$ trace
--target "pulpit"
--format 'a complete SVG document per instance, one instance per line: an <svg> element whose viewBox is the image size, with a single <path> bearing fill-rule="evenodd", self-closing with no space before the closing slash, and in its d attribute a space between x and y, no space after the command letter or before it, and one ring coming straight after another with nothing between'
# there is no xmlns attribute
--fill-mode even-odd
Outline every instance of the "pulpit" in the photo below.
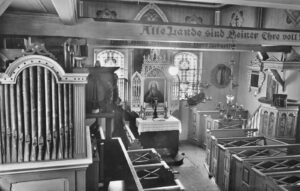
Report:
<svg viewBox="0 0 300 191"><path fill-rule="evenodd" d="M178 151L179 141L179 134L181 131L181 121L176 118L172 116L171 116L167 119L161 118L157 118L155 119L149 118L145 120L138 118L136 120L136 124L138 128L138 132L140 135L140 139L141 143L144 148L156 148L159 153L163 155L168 155L172 157L176 156L176 155Z"/></svg>
<svg viewBox="0 0 300 191"><path fill-rule="evenodd" d="M289 143L295 143L296 139L296 135L298 112L298 106L275 107L268 104L262 104L259 110L259 133L265 136L273 138Z"/></svg>

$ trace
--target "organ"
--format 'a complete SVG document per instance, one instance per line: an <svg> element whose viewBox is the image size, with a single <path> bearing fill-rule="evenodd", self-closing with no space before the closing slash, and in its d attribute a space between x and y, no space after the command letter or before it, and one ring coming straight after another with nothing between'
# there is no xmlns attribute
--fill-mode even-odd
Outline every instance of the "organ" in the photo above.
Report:
<svg viewBox="0 0 300 191"><path fill-rule="evenodd" d="M11 63L5 72L0 74L0 98L1 150L0 186L1 190L17 190L22 187L25 189L38 190L42 187L49 190L85 190L85 170L92 161L89 129L85 125L85 86L87 82L87 74L73 73L66 73L60 65L54 60L48 57L41 55L26 55L18 59Z"/></svg>

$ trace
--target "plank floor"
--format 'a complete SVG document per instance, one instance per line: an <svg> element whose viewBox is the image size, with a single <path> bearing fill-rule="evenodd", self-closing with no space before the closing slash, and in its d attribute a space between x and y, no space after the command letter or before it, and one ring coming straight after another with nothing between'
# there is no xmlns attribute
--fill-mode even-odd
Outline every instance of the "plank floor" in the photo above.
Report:
<svg viewBox="0 0 300 191"><path fill-rule="evenodd" d="M180 143L179 152L180 153L184 153L184 160L182 165L180 166L173 166L172 168L180 173L175 176L181 181L181 182L185 188L186 191L220 191L217 185L215 184L214 179L210 179L209 180L207 171L204 165L205 159L205 150L199 147L189 143L183 142L184 143Z"/></svg>

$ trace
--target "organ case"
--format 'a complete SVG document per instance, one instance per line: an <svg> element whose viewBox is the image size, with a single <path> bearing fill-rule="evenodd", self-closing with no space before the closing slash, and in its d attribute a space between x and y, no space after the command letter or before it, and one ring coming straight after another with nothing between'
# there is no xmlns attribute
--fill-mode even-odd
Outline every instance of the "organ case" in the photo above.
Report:
<svg viewBox="0 0 300 191"><path fill-rule="evenodd" d="M10 190L10 187L31 182L29 190L34 190L42 184L51 190L55 183L50 184L41 180L58 179L58 183L63 180L64 184L69 185L63 190L85 190L85 170L92 161L89 129L86 129L84 121L85 117L85 85L87 82L87 74L75 74L65 73L62 67L54 60L45 56L37 55L28 55L20 58L10 64L5 73L0 73L0 98L1 152L0 186L1 190Z"/></svg>

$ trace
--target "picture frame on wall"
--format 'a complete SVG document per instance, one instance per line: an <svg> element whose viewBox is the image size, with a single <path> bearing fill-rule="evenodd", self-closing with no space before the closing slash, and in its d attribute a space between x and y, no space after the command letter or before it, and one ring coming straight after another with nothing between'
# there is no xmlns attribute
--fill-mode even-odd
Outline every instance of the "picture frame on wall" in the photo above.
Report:
<svg viewBox="0 0 300 191"><path fill-rule="evenodd" d="M165 101L166 93L166 80L162 78L145 78L144 83L144 102L146 103L150 103L150 104L156 99L158 103L164 103Z"/></svg>

